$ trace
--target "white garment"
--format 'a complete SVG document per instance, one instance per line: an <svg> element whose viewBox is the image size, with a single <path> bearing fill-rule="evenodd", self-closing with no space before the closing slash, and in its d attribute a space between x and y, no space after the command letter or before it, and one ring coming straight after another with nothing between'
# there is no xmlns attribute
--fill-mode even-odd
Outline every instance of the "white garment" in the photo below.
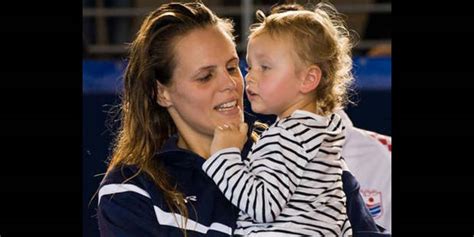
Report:
<svg viewBox="0 0 474 237"><path fill-rule="evenodd" d="M391 233L391 137L354 127L350 119L344 111L340 110L336 113L342 118L346 128L346 142L343 147L342 154L349 169L359 182L361 186L361 193L376 223L384 228Z"/></svg>

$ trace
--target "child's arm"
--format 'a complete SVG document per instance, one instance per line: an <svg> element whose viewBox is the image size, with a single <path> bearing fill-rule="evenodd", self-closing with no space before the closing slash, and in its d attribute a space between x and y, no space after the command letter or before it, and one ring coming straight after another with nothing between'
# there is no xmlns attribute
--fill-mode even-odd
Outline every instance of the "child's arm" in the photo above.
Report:
<svg viewBox="0 0 474 237"><path fill-rule="evenodd" d="M231 124L226 124L222 126L215 128L213 140L211 144L210 151L211 155L216 153L217 151L228 148L238 148L239 152L241 151L247 140L247 136L248 126L246 123L242 122L238 127Z"/></svg>
<svg viewBox="0 0 474 237"><path fill-rule="evenodd" d="M272 222L278 216L293 194L302 177L304 168L308 162L305 151L293 134L281 128L271 128L261 140L257 143L252 152L250 165L246 166L242 160L240 154L240 150L234 147L220 150L215 153L204 163L203 168L206 173L211 177L226 197L230 201L251 217L257 222ZM236 129L226 128L221 130L220 135L214 137L213 144L216 139L224 140L228 139L232 140L235 133ZM217 151L214 147L213 151Z"/></svg>
<svg viewBox="0 0 474 237"><path fill-rule="evenodd" d="M214 134L210 149L210 154L213 155L218 151L223 149L228 148L234 147L241 151L247 140L248 125L244 121L244 115L243 111L239 108L240 113L241 117L241 121L240 124L235 124L231 123L229 124L225 124L218 126L214 129Z"/></svg>

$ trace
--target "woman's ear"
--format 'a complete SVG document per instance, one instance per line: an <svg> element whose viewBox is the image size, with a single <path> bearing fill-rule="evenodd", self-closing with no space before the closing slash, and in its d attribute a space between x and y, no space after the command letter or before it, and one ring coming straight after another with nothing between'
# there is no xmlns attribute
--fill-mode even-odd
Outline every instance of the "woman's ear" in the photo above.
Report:
<svg viewBox="0 0 474 237"><path fill-rule="evenodd" d="M303 80L300 86L300 92L304 93L308 93L316 89L319 84L320 81L322 76L322 72L319 66L315 65L310 65L306 70L304 75Z"/></svg>
<svg viewBox="0 0 474 237"><path fill-rule="evenodd" d="M157 99L157 103L161 106L166 108L171 106L172 104L172 103L168 87L163 85L159 82L157 80L157 93L158 91Z"/></svg>

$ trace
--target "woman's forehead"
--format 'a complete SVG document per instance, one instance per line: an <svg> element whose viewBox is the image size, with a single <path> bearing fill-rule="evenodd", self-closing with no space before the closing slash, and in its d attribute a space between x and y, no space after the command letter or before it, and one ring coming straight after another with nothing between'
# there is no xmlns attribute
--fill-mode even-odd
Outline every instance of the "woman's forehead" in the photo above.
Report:
<svg viewBox="0 0 474 237"><path fill-rule="evenodd" d="M193 30L184 36L178 39L175 45L175 49L177 64L187 65L190 67L195 69L216 64L226 63L231 60L237 57L235 45L229 36L228 36L221 30L217 27L207 27Z"/></svg>

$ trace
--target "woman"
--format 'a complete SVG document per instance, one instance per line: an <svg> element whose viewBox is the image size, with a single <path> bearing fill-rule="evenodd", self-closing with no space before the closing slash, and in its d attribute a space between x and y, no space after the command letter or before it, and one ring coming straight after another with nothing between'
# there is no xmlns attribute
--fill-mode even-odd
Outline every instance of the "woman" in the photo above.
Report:
<svg viewBox="0 0 474 237"><path fill-rule="evenodd" d="M225 122L236 123L242 122L243 79L238 66L239 61L232 35L233 29L231 22L217 17L201 3L170 3L161 6L146 18L131 46L129 61L125 74L122 104L121 125L107 172L99 188L98 220L101 236L230 236L235 228L238 211L221 193L210 178L200 169L208 154L215 127ZM348 198L348 204L362 210L367 210L360 202L352 204ZM254 118L246 116L246 122L252 126ZM249 150L249 141L242 155ZM350 183L349 188L356 187L356 183ZM367 220L371 225L374 220Z"/></svg>
<svg viewBox="0 0 474 237"><path fill-rule="evenodd" d="M124 81L125 85L122 106L122 124L107 172L99 191L99 202L98 217L101 236L171 236L190 235L226 236L231 235L234 228L237 213L235 208L229 203L212 182L201 170L201 165L209 155L209 150L215 126L227 122L239 123L242 119L243 89L243 80L239 67L239 61L232 35L233 27L231 21L220 19L201 3L189 3L185 4L171 3L162 6L148 16L142 25L131 47L129 64L126 70Z"/></svg>

